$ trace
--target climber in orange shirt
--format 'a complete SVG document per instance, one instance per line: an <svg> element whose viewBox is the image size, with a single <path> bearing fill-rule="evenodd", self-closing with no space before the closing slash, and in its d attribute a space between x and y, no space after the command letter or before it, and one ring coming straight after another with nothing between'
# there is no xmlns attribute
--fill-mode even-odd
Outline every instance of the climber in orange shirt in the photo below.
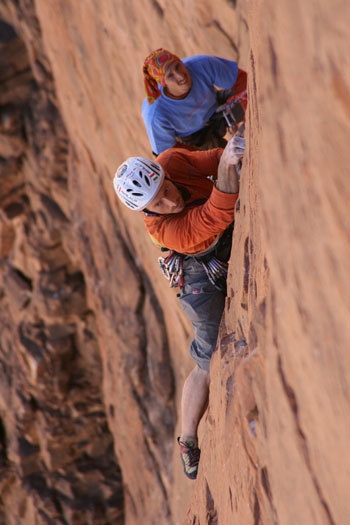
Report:
<svg viewBox="0 0 350 525"><path fill-rule="evenodd" d="M158 259L164 275L170 280L170 285L180 288L179 298L182 307L193 325L195 336L191 344L190 353L196 364L184 384L182 396L181 434L178 441L185 474L191 479L196 479L200 454L197 432L198 426L207 406L209 391L209 378L210 360L217 343L218 331L225 302L228 259L230 255L234 215L239 189L238 165L245 149L245 139L237 135L230 140L224 149L218 148L207 151L191 151L181 148L170 148L158 156L157 162L141 157L131 157L121 164L114 177L114 188L119 199L132 210L143 211L146 230L157 244L167 250L165 256Z"/></svg>

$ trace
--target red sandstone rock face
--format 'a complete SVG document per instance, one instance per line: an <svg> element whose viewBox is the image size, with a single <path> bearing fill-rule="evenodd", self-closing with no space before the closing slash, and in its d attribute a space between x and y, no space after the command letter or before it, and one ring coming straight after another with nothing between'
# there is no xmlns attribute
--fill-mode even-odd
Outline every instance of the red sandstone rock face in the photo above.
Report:
<svg viewBox="0 0 350 525"><path fill-rule="evenodd" d="M0 215L0 376L0 523L138 524L344 524L350 522L348 441L349 419L349 290L348 186L350 97L349 60L345 39L347 3L342 2L335 13L327 3L281 2L249 3L248 7L226 1L156 2L141 6L139 2L68 2L61 0L38 0L0 6L0 17L10 25L1 27L0 80ZM210 407L201 428L202 462L197 482L184 479L175 444L182 383L192 364L187 352L191 331L157 266L158 251L144 234L142 218L117 203L110 180L117 165L130 154L151 154L139 112L143 96L141 65L146 54L160 45L184 55L204 52L238 59L249 72L248 151L244 167L231 260L227 306L218 349L213 359Z"/></svg>

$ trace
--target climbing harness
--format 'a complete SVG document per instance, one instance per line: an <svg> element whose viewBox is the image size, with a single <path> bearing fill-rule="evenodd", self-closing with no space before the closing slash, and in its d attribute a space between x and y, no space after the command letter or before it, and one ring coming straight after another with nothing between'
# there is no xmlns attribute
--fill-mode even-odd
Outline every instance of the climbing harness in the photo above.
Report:
<svg viewBox="0 0 350 525"><path fill-rule="evenodd" d="M182 288L184 285L183 268L183 264L185 257L191 257L172 251L165 257L159 257L158 262L161 270L164 276L169 282L169 287L177 287ZM206 255L205 257L191 256L192 258L202 266L205 271L210 282L217 288L221 290L225 288L225 284L227 276L228 267L228 263L220 260L214 255Z"/></svg>
<svg viewBox="0 0 350 525"><path fill-rule="evenodd" d="M169 282L169 287L177 287L182 288L184 285L184 278L183 273L184 261L191 258L202 266L206 273L209 281L218 289L222 291L226 290L226 283L228 268L228 261L231 252L232 234L234 227L234 222L223 232L222 236L218 236L211 246L205 251L198 255L182 254L170 249L168 256L158 257L158 262L163 275ZM189 205L198 205L198 201ZM164 246L163 251L168 250Z"/></svg>

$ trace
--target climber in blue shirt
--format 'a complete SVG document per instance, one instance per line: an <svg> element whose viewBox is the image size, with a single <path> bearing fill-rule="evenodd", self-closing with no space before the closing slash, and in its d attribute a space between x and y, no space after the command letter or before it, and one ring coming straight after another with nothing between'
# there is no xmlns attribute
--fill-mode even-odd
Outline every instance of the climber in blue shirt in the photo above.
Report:
<svg viewBox="0 0 350 525"><path fill-rule="evenodd" d="M153 153L157 155L163 151L180 143L199 149L208 149L212 147L225 147L227 141L223 138L226 133L226 124L223 118L218 118L216 111L218 105L231 95L239 95L246 92L247 77L246 72L240 69L235 61L207 55L197 55L181 59L161 47L149 55L145 60L143 68L144 82L147 96L142 105L142 115ZM235 116L238 122L243 120L246 107L246 96L235 108Z"/></svg>

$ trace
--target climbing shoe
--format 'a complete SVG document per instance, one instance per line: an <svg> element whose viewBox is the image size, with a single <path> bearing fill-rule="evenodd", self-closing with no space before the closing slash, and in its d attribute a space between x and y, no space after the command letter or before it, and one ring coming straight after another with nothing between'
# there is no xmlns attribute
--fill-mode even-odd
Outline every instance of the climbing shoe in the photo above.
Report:
<svg viewBox="0 0 350 525"><path fill-rule="evenodd" d="M197 445L196 440L192 440L190 439L183 442L180 440L180 436L177 439L180 449L180 453L184 471L187 477L191 479L196 479L198 470L198 466L200 457L200 450Z"/></svg>

